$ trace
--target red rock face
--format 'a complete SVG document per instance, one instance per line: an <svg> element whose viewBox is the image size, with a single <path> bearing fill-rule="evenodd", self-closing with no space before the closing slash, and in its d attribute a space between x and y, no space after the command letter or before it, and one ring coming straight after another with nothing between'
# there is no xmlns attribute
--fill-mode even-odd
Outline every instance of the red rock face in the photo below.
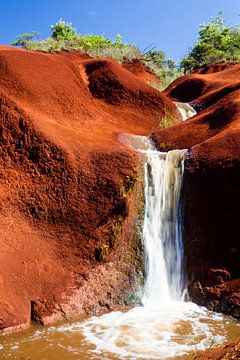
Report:
<svg viewBox="0 0 240 360"><path fill-rule="evenodd" d="M220 348L212 349L201 354L195 356L194 360L226 360L224 359L231 360L238 360L240 357L240 344L237 342L226 345L224 348Z"/></svg>
<svg viewBox="0 0 240 360"><path fill-rule="evenodd" d="M240 318L240 230L239 226L240 176L240 65L231 65L215 73L197 74L187 75L175 81L164 93L178 101L191 101L199 113L191 119L167 129L161 129L151 135L159 148L188 148L189 152L185 167L183 191L185 214L184 232L186 255L186 266L188 274L188 283L190 297L199 304L205 305L210 309L226 313Z"/></svg>
<svg viewBox="0 0 240 360"><path fill-rule="evenodd" d="M196 160L189 160L186 165L184 186L185 218L185 244L189 283L189 293L192 299L201 305L205 305L210 309L230 314L238 318L240 317L240 304L239 299L240 279L240 247L238 239L240 235L239 226L239 212L238 208L240 197L239 183L240 179L240 164L236 160L235 162L212 164L208 162L203 163Z"/></svg>
<svg viewBox="0 0 240 360"><path fill-rule="evenodd" d="M0 329L11 329L27 325L31 318L43 323L82 314L92 314L123 307L129 304L129 296L134 290L136 281L141 275L141 242L137 232L137 214L141 191L140 158L136 153L118 141L118 134L124 132L147 135L155 130L166 113L175 115L175 108L172 102L127 70L110 60L90 60L85 55L74 52L55 54L49 54L20 50L3 46L0 50L0 185L0 248ZM154 106L149 106L150 100Z"/></svg>
<svg viewBox="0 0 240 360"><path fill-rule="evenodd" d="M138 59L134 59L132 60L125 60L123 63L124 68L125 68L131 72L139 78L149 83L154 83L159 85L162 83L161 82L157 76L139 60Z"/></svg>

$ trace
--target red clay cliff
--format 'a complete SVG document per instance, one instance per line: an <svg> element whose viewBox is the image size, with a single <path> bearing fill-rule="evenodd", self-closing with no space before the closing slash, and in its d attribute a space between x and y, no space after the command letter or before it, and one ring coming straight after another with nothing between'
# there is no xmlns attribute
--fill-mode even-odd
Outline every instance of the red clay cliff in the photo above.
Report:
<svg viewBox="0 0 240 360"><path fill-rule="evenodd" d="M137 233L138 203L141 199L140 157L135 152L118 141L119 134L125 132L149 136L159 125L166 113L178 116L173 102L148 85L142 78L113 61L105 59L94 60L83 54L72 52L52 54L20 50L10 47L0 47L0 175L1 187L0 226L1 230L0 243L0 329L15 330L20 327L28 326L31 318L44 324L58 319L66 319L77 314L95 314L129 305L129 299L142 275L142 253L140 237Z"/></svg>
<svg viewBox="0 0 240 360"><path fill-rule="evenodd" d="M194 301L207 307L240 318L240 247L239 242L240 164L239 160L240 142L240 65L216 66L178 79L162 94L146 83L155 81L153 75L138 63L126 63L122 66L108 59L93 59L77 52L66 52L51 54L20 50L10 47L0 47L0 175L1 187L0 226L1 230L0 243L0 330L9 331L29 325L30 319L46 323L83 314L94 314L130 306L132 295L143 278L143 260L139 211L143 206L141 176L141 157L119 141L119 134L128 133L151 136L159 149L185 148L189 149L186 161L183 190L184 208L184 235L189 294ZM162 120L167 117L178 118L175 101L188 102L199 112L193 118L166 129L159 129Z"/></svg>

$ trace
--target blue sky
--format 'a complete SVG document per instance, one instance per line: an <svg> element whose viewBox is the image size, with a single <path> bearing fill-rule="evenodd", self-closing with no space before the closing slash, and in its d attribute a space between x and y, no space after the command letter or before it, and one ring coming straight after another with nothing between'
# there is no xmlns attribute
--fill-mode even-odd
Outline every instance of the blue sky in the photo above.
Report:
<svg viewBox="0 0 240 360"><path fill-rule="evenodd" d="M143 49L152 43L160 50L164 50L168 56L178 61L185 55L189 47L193 45L196 40L200 23L208 21L211 16L215 16L222 9L229 25L239 24L240 0L202 0L198 1L192 0L123 0L119 1L113 0L59 0L55 1L47 0L0 0L0 44L9 44L16 36L25 32L39 31L44 39L50 34L50 25L55 23L60 18L73 23L80 33L94 33L103 34L113 39L118 32L122 35L125 41L135 44Z"/></svg>

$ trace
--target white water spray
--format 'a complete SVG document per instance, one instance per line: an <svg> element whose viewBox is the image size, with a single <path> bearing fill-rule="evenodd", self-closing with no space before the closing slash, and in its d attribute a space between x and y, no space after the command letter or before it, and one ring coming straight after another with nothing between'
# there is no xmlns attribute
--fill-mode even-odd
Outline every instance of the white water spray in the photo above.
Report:
<svg viewBox="0 0 240 360"><path fill-rule="evenodd" d="M180 195L183 175L185 150L175 150L164 153L150 150L146 152L147 160L144 166L145 178L145 213L143 231L143 235L146 257L146 280L143 299L143 305L151 304L154 305L167 303L170 301L181 301L183 296L184 284L182 231L181 226L181 216Z"/></svg>
<svg viewBox="0 0 240 360"><path fill-rule="evenodd" d="M225 341L225 333L223 325L224 317L210 312L206 309L189 302L183 302L185 290L183 263L184 259L181 223L181 191L186 150L175 150L164 153L156 151L150 140L145 137L130 136L128 140L132 147L137 147L146 157L144 166L145 186L145 211L143 229L143 238L145 250L145 263L146 279L142 299L143 307L137 306L125 313L119 312L114 312L87 320L84 325L84 334L88 340L96 345L96 351L99 355L105 352L117 355L119 359L173 359L177 356L185 356L188 352L207 349L213 338L216 345Z"/></svg>
<svg viewBox="0 0 240 360"><path fill-rule="evenodd" d="M182 121L184 121L196 115L197 113L196 111L190 104L186 103L177 102L176 104L177 108L181 115L182 119Z"/></svg>

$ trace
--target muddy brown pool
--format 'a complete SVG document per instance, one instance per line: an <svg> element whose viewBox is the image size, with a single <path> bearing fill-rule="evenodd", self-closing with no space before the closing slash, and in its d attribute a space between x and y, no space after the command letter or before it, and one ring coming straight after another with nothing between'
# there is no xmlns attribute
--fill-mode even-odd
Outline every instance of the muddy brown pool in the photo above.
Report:
<svg viewBox="0 0 240 360"><path fill-rule="evenodd" d="M160 309L145 307L136 307L126 313L114 312L97 317L92 317L84 321L68 323L47 327L33 326L28 330L18 334L10 335L0 338L0 359L23 360L68 360L107 359L111 360L128 359L162 359L190 359L200 351L225 344L240 338L240 324L233 318L211 312L192 303L171 303Z"/></svg>

